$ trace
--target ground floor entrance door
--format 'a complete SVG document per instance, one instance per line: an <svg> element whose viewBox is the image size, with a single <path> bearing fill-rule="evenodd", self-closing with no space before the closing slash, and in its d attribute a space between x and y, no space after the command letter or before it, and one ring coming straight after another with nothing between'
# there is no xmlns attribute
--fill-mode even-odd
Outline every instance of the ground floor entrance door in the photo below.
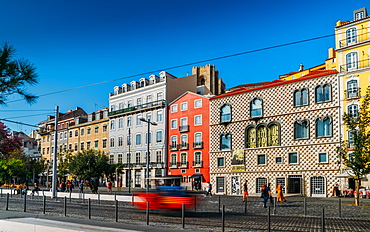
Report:
<svg viewBox="0 0 370 232"><path fill-rule="evenodd" d="M310 180L310 184L311 196L314 197L326 197L326 193L325 188L326 190L325 178L321 176L317 176L315 177L311 177Z"/></svg>
<svg viewBox="0 0 370 232"><path fill-rule="evenodd" d="M293 176L289 176L288 179L288 190L287 192L291 194L300 194L301 192L301 188L302 176L300 175L295 175Z"/></svg>
<svg viewBox="0 0 370 232"><path fill-rule="evenodd" d="M240 177L238 176L232 176L231 179L231 195L237 195L241 194L240 189Z"/></svg>
<svg viewBox="0 0 370 232"><path fill-rule="evenodd" d="M223 177L217 177L216 180L216 193L225 193L225 178Z"/></svg>

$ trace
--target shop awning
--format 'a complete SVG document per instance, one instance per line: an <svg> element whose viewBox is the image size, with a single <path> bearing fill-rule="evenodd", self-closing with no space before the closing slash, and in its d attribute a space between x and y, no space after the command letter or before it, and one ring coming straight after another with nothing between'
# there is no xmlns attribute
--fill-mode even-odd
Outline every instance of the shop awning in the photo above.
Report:
<svg viewBox="0 0 370 232"><path fill-rule="evenodd" d="M191 178L198 178L202 177L202 174L195 174L191 176L189 177Z"/></svg>

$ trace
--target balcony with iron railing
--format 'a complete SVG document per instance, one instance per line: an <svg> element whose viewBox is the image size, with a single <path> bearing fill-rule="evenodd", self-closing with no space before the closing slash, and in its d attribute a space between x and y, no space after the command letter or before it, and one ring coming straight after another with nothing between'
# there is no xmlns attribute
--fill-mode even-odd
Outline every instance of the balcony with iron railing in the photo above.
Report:
<svg viewBox="0 0 370 232"><path fill-rule="evenodd" d="M170 144L170 151L174 151L178 150L178 144L174 143L172 144Z"/></svg>
<svg viewBox="0 0 370 232"><path fill-rule="evenodd" d="M189 125L181 125L183 126L179 126L179 132L189 132L189 127L190 129Z"/></svg>
<svg viewBox="0 0 370 232"><path fill-rule="evenodd" d="M194 142L193 144L193 148L196 149L202 149L203 148L203 144L205 143L202 142Z"/></svg>
<svg viewBox="0 0 370 232"><path fill-rule="evenodd" d="M346 38L346 39L339 40L339 48L343 48L359 44L365 42L370 41L370 38L368 36L364 36L360 35L359 36L355 38L349 39ZM363 35L365 35L364 33Z"/></svg>
<svg viewBox="0 0 370 232"><path fill-rule="evenodd" d="M179 162L170 162L170 168L178 168L178 166Z"/></svg>
<svg viewBox="0 0 370 232"><path fill-rule="evenodd" d="M358 87L354 88L353 88L345 90L346 99L353 99L358 98L360 97L360 93L361 89Z"/></svg>
<svg viewBox="0 0 370 232"><path fill-rule="evenodd" d="M108 113L108 116L121 115L121 114L132 113L135 111L137 111L147 109L154 107L158 107L166 105L165 104L165 100L157 100L159 101L155 101L143 104L136 106L129 107L118 110L112 111Z"/></svg>
<svg viewBox="0 0 370 232"><path fill-rule="evenodd" d="M188 162L186 161L181 161L180 164L180 168L188 168Z"/></svg>
<svg viewBox="0 0 370 232"><path fill-rule="evenodd" d="M349 64L340 65L340 72L344 72L347 71L347 72L359 70L361 69L370 67L370 64L369 59L365 59L360 61L348 63Z"/></svg>
<svg viewBox="0 0 370 232"><path fill-rule="evenodd" d="M180 150L188 150L189 148L189 143L182 142L180 145Z"/></svg>
<svg viewBox="0 0 370 232"><path fill-rule="evenodd" d="M198 167L196 168L203 167L203 161L193 161L193 167Z"/></svg>

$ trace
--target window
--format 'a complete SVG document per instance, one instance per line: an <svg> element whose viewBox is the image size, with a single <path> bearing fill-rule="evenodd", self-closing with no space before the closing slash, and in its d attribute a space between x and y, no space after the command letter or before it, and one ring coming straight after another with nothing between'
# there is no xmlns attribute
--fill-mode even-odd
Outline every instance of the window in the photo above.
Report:
<svg viewBox="0 0 370 232"><path fill-rule="evenodd" d="M294 124L294 138L297 139L305 139L310 137L308 135L309 129L307 120L299 120L301 121L296 121Z"/></svg>
<svg viewBox="0 0 370 232"><path fill-rule="evenodd" d="M194 104L194 108L201 108L202 106L202 100L200 99L196 99L198 100L195 100Z"/></svg>
<svg viewBox="0 0 370 232"><path fill-rule="evenodd" d="M348 105L347 108L347 113L351 115L356 118L358 117L358 105L356 104L351 104L353 105Z"/></svg>
<svg viewBox="0 0 370 232"><path fill-rule="evenodd" d="M127 108L133 107L133 103L131 99L130 101L129 99L127 107L129 107Z"/></svg>
<svg viewBox="0 0 370 232"><path fill-rule="evenodd" d="M245 147L248 148L255 148L257 146L256 139L256 129L253 127L250 127L246 128L246 134Z"/></svg>
<svg viewBox="0 0 370 232"><path fill-rule="evenodd" d="M127 118L127 126L130 127L132 126L132 117L130 116L128 117Z"/></svg>
<svg viewBox="0 0 370 232"><path fill-rule="evenodd" d="M123 128L123 118L120 118L119 121L119 128Z"/></svg>
<svg viewBox="0 0 370 232"><path fill-rule="evenodd" d="M357 80L352 80L347 82L347 98L350 98L359 97L359 91L358 84Z"/></svg>
<svg viewBox="0 0 370 232"><path fill-rule="evenodd" d="M106 148L107 146L107 139L103 139L102 142L102 148Z"/></svg>
<svg viewBox="0 0 370 232"><path fill-rule="evenodd" d="M298 154L296 153L289 153L289 163L292 164L297 164L298 162Z"/></svg>
<svg viewBox="0 0 370 232"><path fill-rule="evenodd" d="M220 167L224 167L225 165L224 157L220 157L218 158L217 159L217 166Z"/></svg>
<svg viewBox="0 0 370 232"><path fill-rule="evenodd" d="M181 167L187 167L187 153L181 153L180 156L180 163Z"/></svg>
<svg viewBox="0 0 370 232"><path fill-rule="evenodd" d="M99 132L99 126L95 126L95 134L98 134Z"/></svg>
<svg viewBox="0 0 370 232"><path fill-rule="evenodd" d="M316 103L324 102L332 100L331 99L331 90L330 85L326 84L324 85L323 85L316 87L315 91Z"/></svg>
<svg viewBox="0 0 370 232"><path fill-rule="evenodd" d="M142 123L142 121L140 119L142 118L141 114L137 114L139 115L136 115L136 125L141 125Z"/></svg>
<svg viewBox="0 0 370 232"><path fill-rule="evenodd" d="M347 70L356 69L357 69L358 65L358 57L356 52L352 52L346 55L346 60Z"/></svg>
<svg viewBox="0 0 370 232"><path fill-rule="evenodd" d="M355 20L358 20L364 18L364 12L362 11L358 12L356 12L355 15Z"/></svg>
<svg viewBox="0 0 370 232"><path fill-rule="evenodd" d="M123 107L123 103L119 103L119 110L121 110L125 107Z"/></svg>
<svg viewBox="0 0 370 232"><path fill-rule="evenodd" d="M316 129L317 137L330 136L331 136L331 121L329 117L323 117L316 120Z"/></svg>
<svg viewBox="0 0 370 232"><path fill-rule="evenodd" d="M131 164L131 153L126 153L126 162L130 164Z"/></svg>
<svg viewBox="0 0 370 232"><path fill-rule="evenodd" d="M76 142L74 147L74 151L77 151L78 149L78 143Z"/></svg>
<svg viewBox="0 0 370 232"><path fill-rule="evenodd" d="M346 33L346 37L347 45L354 43L358 42L357 41L357 35L356 28L351 28L347 30Z"/></svg>
<svg viewBox="0 0 370 232"><path fill-rule="evenodd" d="M110 141L110 147L114 147L114 138L111 138Z"/></svg>
<svg viewBox="0 0 370 232"><path fill-rule="evenodd" d="M182 103L181 104L181 111L184 111L188 109L188 103L186 102Z"/></svg>
<svg viewBox="0 0 370 232"><path fill-rule="evenodd" d="M225 134L227 135L221 135L221 150L231 149L231 135L229 134Z"/></svg>
<svg viewBox="0 0 370 232"><path fill-rule="evenodd" d="M202 115L196 115L194 120L194 124L197 125L195 126L202 125Z"/></svg>
<svg viewBox="0 0 370 232"><path fill-rule="evenodd" d="M171 108L171 112L173 113L178 111L178 105L176 104L177 105L172 105Z"/></svg>
<svg viewBox="0 0 370 232"><path fill-rule="evenodd" d="M195 152L194 155L194 166L200 166L201 164L201 159L202 161L201 156L201 152Z"/></svg>
<svg viewBox="0 0 370 232"><path fill-rule="evenodd" d="M135 162L136 164L140 164L141 160L141 153L140 152L136 152L135 157Z"/></svg>
<svg viewBox="0 0 370 232"><path fill-rule="evenodd" d="M152 114L151 113L147 113L146 116L146 120L152 122Z"/></svg>
<svg viewBox="0 0 370 232"><path fill-rule="evenodd" d="M276 163L282 163L282 157L276 157Z"/></svg>
<svg viewBox="0 0 370 232"><path fill-rule="evenodd" d="M110 129L113 130L114 130L114 128L115 120L111 120L110 123Z"/></svg>
<svg viewBox="0 0 370 232"><path fill-rule="evenodd" d="M279 146L280 144L280 127L276 124L271 124L268 129L268 146Z"/></svg>
<svg viewBox="0 0 370 232"><path fill-rule="evenodd" d="M230 122L231 120L231 109L230 105L223 105L225 106L221 107L221 113L220 118L221 116L221 122Z"/></svg>
<svg viewBox="0 0 370 232"><path fill-rule="evenodd" d="M171 136L171 146L177 146L177 136Z"/></svg>
<svg viewBox="0 0 370 232"><path fill-rule="evenodd" d="M251 101L250 107L251 111L251 117L261 117L263 112L262 111L262 100L257 98L255 98L255 99Z"/></svg>
<svg viewBox="0 0 370 232"><path fill-rule="evenodd" d="M257 147L266 147L267 145L267 130L265 126L263 125L259 125L257 129Z"/></svg>
<svg viewBox="0 0 370 232"><path fill-rule="evenodd" d="M135 138L136 141L136 145L141 145L141 134L136 134L136 140Z"/></svg>
<svg viewBox="0 0 370 232"><path fill-rule="evenodd" d="M260 165L265 165L266 163L266 156L264 155L257 155L257 164Z"/></svg>
<svg viewBox="0 0 370 232"><path fill-rule="evenodd" d="M146 103L151 103L152 101L152 95L148 95L146 99Z"/></svg>
<svg viewBox="0 0 370 232"><path fill-rule="evenodd" d="M354 148L354 138L356 131L348 131L348 147L350 148Z"/></svg>
<svg viewBox="0 0 370 232"><path fill-rule="evenodd" d="M327 161L327 154L325 153L320 153L319 156L319 162L322 163L326 163Z"/></svg>
<svg viewBox="0 0 370 232"><path fill-rule="evenodd" d="M163 132L161 131L157 131L156 134L156 142L162 142L163 140Z"/></svg>
<svg viewBox="0 0 370 232"><path fill-rule="evenodd" d="M171 161L170 166L175 167L177 167L177 154L176 153L172 153L171 156Z"/></svg>
<svg viewBox="0 0 370 232"><path fill-rule="evenodd" d="M84 128L82 128L81 131L81 136L85 135L84 134Z"/></svg>
<svg viewBox="0 0 370 232"><path fill-rule="evenodd" d="M75 130L75 137L78 137L78 130Z"/></svg>
<svg viewBox="0 0 370 232"><path fill-rule="evenodd" d="M163 100L163 94L164 93L161 92L157 93L157 101Z"/></svg>
<svg viewBox="0 0 370 232"><path fill-rule="evenodd" d="M146 133L146 144L148 144L148 142L151 143L151 133L147 134L149 133Z"/></svg>
<svg viewBox="0 0 370 232"><path fill-rule="evenodd" d="M110 155L109 158L109 164L113 164L114 162L114 155Z"/></svg>
<svg viewBox="0 0 370 232"><path fill-rule="evenodd" d="M188 125L187 118L181 118L180 121L180 126L183 127Z"/></svg>
<svg viewBox="0 0 370 232"><path fill-rule="evenodd" d="M173 119L172 121L171 119L171 129L177 129L177 119Z"/></svg>
<svg viewBox="0 0 370 232"><path fill-rule="evenodd" d="M308 91L307 89L304 89L300 90L296 90L294 93L294 106L297 106L308 105Z"/></svg>
<svg viewBox="0 0 370 232"><path fill-rule="evenodd" d="M127 137L127 144L128 146L132 145L132 136L130 135L128 136Z"/></svg>
<svg viewBox="0 0 370 232"><path fill-rule="evenodd" d="M156 151L156 161L157 163L161 163L162 161L162 151L158 150L160 151Z"/></svg>
<svg viewBox="0 0 370 232"><path fill-rule="evenodd" d="M100 141L96 140L94 142L94 149L97 150L98 150L99 146L98 147L99 142Z"/></svg>
<svg viewBox="0 0 370 232"><path fill-rule="evenodd" d="M181 135L181 144L187 144L188 142L188 136L186 135Z"/></svg>
<svg viewBox="0 0 370 232"><path fill-rule="evenodd" d="M163 120L163 111L162 110L158 110L157 113L157 122L162 122Z"/></svg>
<svg viewBox="0 0 370 232"><path fill-rule="evenodd" d="M88 127L87 130L87 134L90 135L91 133L91 127Z"/></svg>
<svg viewBox="0 0 370 232"><path fill-rule="evenodd" d="M84 150L84 142L81 142L81 150Z"/></svg>
<svg viewBox="0 0 370 232"><path fill-rule="evenodd" d="M118 137L118 146L123 146L123 137Z"/></svg>
<svg viewBox="0 0 370 232"><path fill-rule="evenodd" d="M118 154L118 163L122 163L122 154Z"/></svg>
<svg viewBox="0 0 370 232"><path fill-rule="evenodd" d="M202 133L198 132L199 133L195 133L194 140L195 143L201 143L202 141Z"/></svg>
<svg viewBox="0 0 370 232"><path fill-rule="evenodd" d="M137 98L137 104L135 105L140 106L142 105L142 98Z"/></svg>
<svg viewBox="0 0 370 232"><path fill-rule="evenodd" d="M103 132L106 132L107 130L107 124L103 124Z"/></svg>

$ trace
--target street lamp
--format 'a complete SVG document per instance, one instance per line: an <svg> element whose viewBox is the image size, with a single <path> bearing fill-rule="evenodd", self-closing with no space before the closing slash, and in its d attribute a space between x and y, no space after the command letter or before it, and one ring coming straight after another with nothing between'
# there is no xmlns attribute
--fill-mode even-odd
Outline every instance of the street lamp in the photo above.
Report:
<svg viewBox="0 0 370 232"><path fill-rule="evenodd" d="M129 170L128 173L128 179L129 179L128 181L129 193L131 193L131 153L130 148L132 139L131 136L131 130L130 128L128 129L129 137L130 140L128 146L129 144L129 152L128 163L129 161L128 170Z"/></svg>
<svg viewBox="0 0 370 232"><path fill-rule="evenodd" d="M150 133L150 125L152 125L156 126L158 124L155 122L151 122L150 119L148 119L140 118L140 121L146 122L148 126L147 137L147 145L146 162L146 177L147 181L146 182L146 187L148 193L149 191L149 153Z"/></svg>

